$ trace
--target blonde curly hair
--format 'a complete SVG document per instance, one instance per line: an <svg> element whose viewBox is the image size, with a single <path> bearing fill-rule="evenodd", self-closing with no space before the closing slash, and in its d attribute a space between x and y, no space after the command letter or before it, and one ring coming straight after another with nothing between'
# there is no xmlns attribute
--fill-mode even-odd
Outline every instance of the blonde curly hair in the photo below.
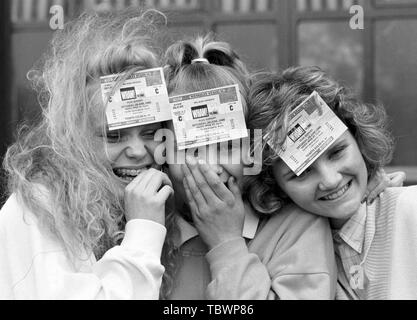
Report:
<svg viewBox="0 0 417 320"><path fill-rule="evenodd" d="M100 87L100 76L124 73L119 82L135 71L161 66L162 46L167 40L165 16L160 12L143 8L129 8L123 11L102 13L86 13L65 25L64 29L55 33L48 50L37 67L27 74L38 94L42 115L39 123L21 128L16 142L9 148L4 161L4 167L8 176L9 194L15 193L19 198L37 217L45 231L50 232L62 242L71 260L87 258L81 255L92 251L99 260L107 250L120 242L124 235L125 220L123 199L124 187L120 185L112 171L110 162L106 156L106 115ZM168 226L168 238L171 233ZM164 252L170 251L164 247Z"/></svg>

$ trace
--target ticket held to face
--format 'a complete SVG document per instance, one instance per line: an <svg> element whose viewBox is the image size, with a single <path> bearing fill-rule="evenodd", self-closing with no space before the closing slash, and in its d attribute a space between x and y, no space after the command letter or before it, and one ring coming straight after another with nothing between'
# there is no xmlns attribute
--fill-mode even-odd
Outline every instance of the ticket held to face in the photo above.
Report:
<svg viewBox="0 0 417 320"><path fill-rule="evenodd" d="M107 106L106 114L108 123L109 130L118 130L126 128L171 120L171 114L167 89L162 67L135 72L113 93L114 87L121 75L111 75L100 78L103 99Z"/></svg>
<svg viewBox="0 0 417 320"><path fill-rule="evenodd" d="M290 113L289 118L289 129L284 146L279 150L278 154L281 158L298 177L333 144L338 139L349 129L346 126L330 108L317 92L313 92L309 97Z"/></svg>
<svg viewBox="0 0 417 320"><path fill-rule="evenodd" d="M211 144L244 138L248 136L244 113L238 84L219 88L186 94L170 98L172 117L179 150L198 147Z"/></svg>

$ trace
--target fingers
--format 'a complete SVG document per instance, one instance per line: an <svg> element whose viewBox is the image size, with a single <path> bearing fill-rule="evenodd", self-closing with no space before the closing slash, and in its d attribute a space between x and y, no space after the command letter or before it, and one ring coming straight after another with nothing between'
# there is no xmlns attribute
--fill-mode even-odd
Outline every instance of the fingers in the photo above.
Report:
<svg viewBox="0 0 417 320"><path fill-rule="evenodd" d="M216 201L218 199L213 190L212 190L205 177L200 170L200 166L196 159L192 157L187 157L186 164L186 165L191 173L196 185L199 189L201 193L204 197L208 204L212 201ZM191 191L193 186L192 186L188 180ZM188 178L192 178L189 175ZM214 178L211 175L210 178Z"/></svg>
<svg viewBox="0 0 417 320"><path fill-rule="evenodd" d="M157 199L161 202L166 202L170 196L174 194L174 190L171 186L167 185L165 185L157 194Z"/></svg>
<svg viewBox="0 0 417 320"><path fill-rule="evenodd" d="M371 184L369 185L373 188L368 187L368 195L366 200L368 205L373 203L376 198L383 192L384 192L387 187L389 187L390 180L386 174L384 170L380 170Z"/></svg>
<svg viewBox="0 0 417 320"><path fill-rule="evenodd" d="M137 189L140 188L140 190L143 190L150 178L149 174L149 170L148 170L141 172L132 182L127 185L126 190L127 192L132 191Z"/></svg>
<svg viewBox="0 0 417 320"><path fill-rule="evenodd" d="M235 178L234 177L230 177L228 183L229 190L231 191L235 198L236 199L238 199L242 197L241 191L239 185L237 183Z"/></svg>
<svg viewBox="0 0 417 320"><path fill-rule="evenodd" d="M147 185L144 187L149 190L153 190L156 192L164 185L171 186L169 187L173 188L172 182L166 174L159 171L155 171L151 173L151 178L147 181Z"/></svg>
<svg viewBox="0 0 417 320"><path fill-rule="evenodd" d="M376 197L381 193L387 188L389 184L389 180L384 170L380 168L376 173L374 177L369 181L365 195L362 201L362 203L367 202L367 204L372 204Z"/></svg>
<svg viewBox="0 0 417 320"><path fill-rule="evenodd" d="M397 172L387 175L384 170L380 170L376 175L369 185L366 196L366 200L368 204L372 204L375 199L388 187L399 187L403 186L406 176L404 172Z"/></svg>
<svg viewBox="0 0 417 320"><path fill-rule="evenodd" d="M379 185L383 179L383 175L384 176L381 172L382 171L378 171L374 176L368 183L367 189L366 192L366 197Z"/></svg>
<svg viewBox="0 0 417 320"><path fill-rule="evenodd" d="M188 188L190 192L198 207L203 206L207 206L206 198L205 198L200 190L200 189L195 180L193 175L187 165L181 165L182 170L184 175L184 179L187 183Z"/></svg>
<svg viewBox="0 0 417 320"><path fill-rule="evenodd" d="M168 176L164 173L155 169L150 169L141 173L126 187L126 191L129 192L133 191L153 195L157 194L159 189L164 185L169 186L171 190L173 190L173 186L171 181Z"/></svg>
<svg viewBox="0 0 417 320"><path fill-rule="evenodd" d="M202 160L198 161L200 170L208 185L215 194L223 201L233 201L233 195L229 189L227 188L218 175L209 165Z"/></svg>
<svg viewBox="0 0 417 320"><path fill-rule="evenodd" d="M406 175L405 172L399 171L401 172L395 172L387 175L390 180L390 187L401 187L403 186L406 179Z"/></svg>
<svg viewBox="0 0 417 320"><path fill-rule="evenodd" d="M184 178L183 180L184 188L188 202L193 218L193 220L194 220L199 218L199 213L197 204L191 192L187 179Z"/></svg>
<svg viewBox="0 0 417 320"><path fill-rule="evenodd" d="M366 201L368 205L373 203L376 198L386 189L386 187L385 183L382 183L379 185L372 191L368 194Z"/></svg>

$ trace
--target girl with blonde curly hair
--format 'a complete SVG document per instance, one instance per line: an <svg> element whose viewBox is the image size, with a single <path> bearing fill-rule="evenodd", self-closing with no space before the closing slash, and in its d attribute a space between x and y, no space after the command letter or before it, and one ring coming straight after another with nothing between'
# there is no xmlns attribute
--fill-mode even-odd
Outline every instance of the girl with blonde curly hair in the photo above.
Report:
<svg viewBox="0 0 417 320"><path fill-rule="evenodd" d="M394 144L387 127L387 119L385 111L382 107L361 102L349 91L316 67L298 67L285 70L282 75L268 74L256 75L250 94L250 116L249 127L263 129L265 142L264 166L261 174L249 181L247 191L252 194L252 203L263 212L276 212L289 205L295 204L307 211L330 219L338 268L337 299L417 299L417 271L417 244L415 235L417 231L417 187L399 188L387 187L382 177L384 173L382 169L391 160ZM300 175L295 174L277 153L287 140L289 129L289 114L314 92L318 94L347 128L344 134L328 147L321 156ZM403 173L393 175L390 186L402 185ZM368 189L381 195L371 200ZM251 193L251 188L260 191Z"/></svg>
<svg viewBox="0 0 417 320"><path fill-rule="evenodd" d="M251 163L239 148L244 142L240 139L224 144L219 143L209 146L217 149L217 156L210 155L212 148L192 148L185 151L187 157L173 146L166 151L169 158L169 174L175 191L177 230L171 262L174 271L168 298L173 299L269 300L280 299L333 299L335 294L336 272L330 228L327 220L294 208L285 209L279 215L269 216L255 210L241 191L245 170L250 168ZM179 41L168 48L166 55L166 74L168 90L172 97L232 85L238 85L244 113L247 117L247 102L249 73L237 54L228 43L214 40L210 35L190 40ZM239 161L230 161L238 149ZM174 124L170 122L167 129L174 130ZM174 160L186 158L185 164ZM219 156L223 152L231 157Z"/></svg>
<svg viewBox="0 0 417 320"><path fill-rule="evenodd" d="M153 157L155 147L154 134L161 126L160 122L114 131L109 130L106 120L106 106L101 95L100 76L120 75L116 87L136 71L159 67L160 44L164 39L161 21L165 19L159 12L130 9L123 12L96 14L84 14L54 35L49 52L44 58L41 68L29 74L38 91L43 114L41 120L34 128L23 127L16 143L9 148L4 163L9 179L10 197L0 212L0 299L158 299L164 269L160 260L169 220L165 216L167 200L173 191L167 175L161 172Z"/></svg>

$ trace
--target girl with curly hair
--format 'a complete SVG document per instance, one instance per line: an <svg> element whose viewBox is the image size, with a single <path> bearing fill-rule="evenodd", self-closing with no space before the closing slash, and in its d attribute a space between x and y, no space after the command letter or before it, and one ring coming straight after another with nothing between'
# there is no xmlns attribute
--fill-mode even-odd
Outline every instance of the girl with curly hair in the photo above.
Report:
<svg viewBox="0 0 417 320"><path fill-rule="evenodd" d="M167 231L165 225L169 219L165 217L167 199L172 193L171 182L154 161L153 152L157 145L154 139L154 132L162 127L159 122L110 132L106 120L106 105L103 101L99 78L109 75L120 75L115 89L136 71L159 67L160 44L163 39L162 15L155 11L129 9L123 12L100 14L84 14L54 35L49 53L45 56L40 69L29 74L38 91L43 114L40 122L33 128L23 127L16 143L9 148L4 163L9 179L10 197L0 212L0 299L158 299L164 268L161 263L161 253Z"/></svg>
<svg viewBox="0 0 417 320"><path fill-rule="evenodd" d="M381 169L390 161L393 150L393 140L387 128L387 116L382 107L361 102L345 88L316 67L298 67L285 70L282 75L266 74L256 76L250 95L250 116L249 127L264 129L265 148L263 172L248 184L248 192L260 185L264 186L261 192L253 193L252 203L263 212L278 210L290 203L295 204L307 211L330 219L338 268L337 299L417 299L417 237L417 187L399 188L388 188L373 201L364 201L371 181L381 181ZM300 175L296 175L277 154L286 141L289 128L289 114L315 91L348 128L344 134L327 148L321 156ZM402 184L401 174L392 181L391 185Z"/></svg>
<svg viewBox="0 0 417 320"><path fill-rule="evenodd" d="M218 153L215 157L210 155L213 146L191 149L183 152L168 146L169 173L175 192L178 231L175 243L177 249L172 256L172 265L174 269L170 292L168 299L218 299L231 300L238 299L255 300L278 299L334 299L336 283L336 270L330 229L327 219L315 216L295 207L282 210L279 215L269 216L255 210L241 191L245 170L250 168L250 162L239 148L239 161L231 161L236 148L244 143L240 139L224 144L213 144ZM248 73L246 67L228 43L213 40L210 35L187 41L179 41L168 48L166 55L166 74L168 90L172 97L232 85L238 85L245 115L247 115ZM174 127L171 121L167 127L172 131ZM182 164L177 159L187 159ZM227 153L230 157L218 156Z"/></svg>

